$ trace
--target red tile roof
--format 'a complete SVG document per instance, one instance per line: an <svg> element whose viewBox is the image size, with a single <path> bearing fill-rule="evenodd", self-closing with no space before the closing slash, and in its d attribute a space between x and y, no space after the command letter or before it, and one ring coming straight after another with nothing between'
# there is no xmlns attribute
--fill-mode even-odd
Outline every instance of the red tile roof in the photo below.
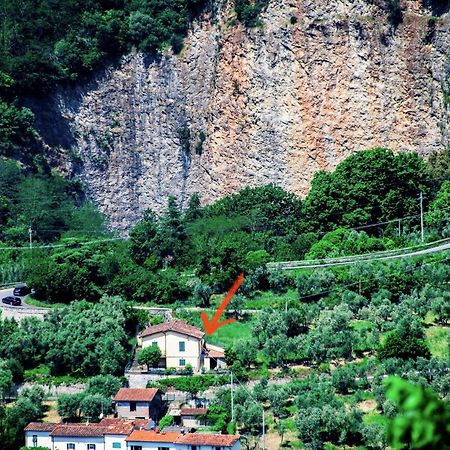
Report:
<svg viewBox="0 0 450 450"><path fill-rule="evenodd" d="M81 437L103 437L105 428L97 424L91 423L84 423L80 424L60 424L49 434L52 436L58 436Z"/></svg>
<svg viewBox="0 0 450 450"><path fill-rule="evenodd" d="M162 333L172 331L182 334L195 337L200 339L204 336L204 332L200 330L200 329L190 325L183 321L178 320L166 322L146 328L139 336L142 337L150 336L158 333Z"/></svg>
<svg viewBox="0 0 450 450"><path fill-rule="evenodd" d="M203 415L207 414L208 410L207 408L182 408L181 411L181 415Z"/></svg>
<svg viewBox="0 0 450 450"><path fill-rule="evenodd" d="M208 352L208 356L212 358L224 358L225 356L223 352L221 352L214 350L209 350Z"/></svg>
<svg viewBox="0 0 450 450"><path fill-rule="evenodd" d="M231 447L241 438L237 435L226 435L212 434L192 433L188 433L180 436L177 440L176 443L192 445L219 446Z"/></svg>
<svg viewBox="0 0 450 450"><path fill-rule="evenodd" d="M177 432L158 433L154 431L150 430L149 431L145 430L134 430L126 439L127 442L131 441L138 442L164 442L173 443L177 441L177 439L181 434Z"/></svg>
<svg viewBox="0 0 450 450"><path fill-rule="evenodd" d="M98 425L104 427L104 434L129 435L133 429L135 424L132 420L123 419L117 418L105 418L100 421Z"/></svg>
<svg viewBox="0 0 450 450"><path fill-rule="evenodd" d="M56 427L60 425L59 423L51 423L35 422L31 422L25 427L24 431L47 431L51 432Z"/></svg>
<svg viewBox="0 0 450 450"><path fill-rule="evenodd" d="M158 389L154 388L120 388L119 390L113 399L115 401L152 401L155 396L158 392Z"/></svg>

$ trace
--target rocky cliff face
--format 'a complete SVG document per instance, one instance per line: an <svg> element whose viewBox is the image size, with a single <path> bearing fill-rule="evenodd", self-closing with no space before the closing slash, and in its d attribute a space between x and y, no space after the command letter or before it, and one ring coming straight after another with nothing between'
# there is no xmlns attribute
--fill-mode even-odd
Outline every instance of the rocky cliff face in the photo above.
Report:
<svg viewBox="0 0 450 450"><path fill-rule="evenodd" d="M248 30L233 22L233 9L228 3L212 17L207 14L194 24L180 56L167 54L153 60L138 53L124 57L119 67L109 69L89 86L76 92L60 91L57 97L58 106L73 138L72 171L80 177L89 195L109 217L114 228L126 231L148 207L159 211L165 206L168 195L176 195L184 204L193 192L199 192L205 204L244 187L273 182L303 197L316 170L332 170L342 159L359 150L383 145L397 151L415 150L425 155L449 146L449 123L450 29L448 12L436 17L418 1L405 1L403 22L395 28L388 21L382 7L384 1L346 0L272 0L261 17L262 27Z"/></svg>

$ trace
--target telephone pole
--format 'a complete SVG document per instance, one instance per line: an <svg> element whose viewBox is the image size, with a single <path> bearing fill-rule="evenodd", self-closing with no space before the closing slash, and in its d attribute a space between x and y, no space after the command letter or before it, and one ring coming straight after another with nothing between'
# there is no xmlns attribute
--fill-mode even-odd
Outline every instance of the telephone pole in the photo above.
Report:
<svg viewBox="0 0 450 450"><path fill-rule="evenodd" d="M424 239L424 230L423 211L423 194L421 191L419 196L420 204L420 213L421 231L421 240L423 243Z"/></svg>
<svg viewBox="0 0 450 450"><path fill-rule="evenodd" d="M265 437L265 418L264 409L262 406L262 450L266 450Z"/></svg>
<svg viewBox="0 0 450 450"><path fill-rule="evenodd" d="M28 229L29 235L29 245L31 251L32 248L32 228L31 225Z"/></svg>
<svg viewBox="0 0 450 450"><path fill-rule="evenodd" d="M234 423L234 390L233 379L233 375L232 371L230 371L231 381L231 422Z"/></svg>

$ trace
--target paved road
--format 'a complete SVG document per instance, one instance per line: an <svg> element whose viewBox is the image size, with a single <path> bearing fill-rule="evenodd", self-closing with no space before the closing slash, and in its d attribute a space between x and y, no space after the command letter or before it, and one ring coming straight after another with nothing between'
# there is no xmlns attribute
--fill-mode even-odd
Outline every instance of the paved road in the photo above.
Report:
<svg viewBox="0 0 450 450"><path fill-rule="evenodd" d="M33 316L41 318L50 310L47 308L42 308L26 304L25 298L22 298L22 306L13 306L4 304L1 300L5 297L13 295L13 287L8 289L0 289L0 310L2 318L14 318L19 321L25 317L29 317Z"/></svg>
<svg viewBox="0 0 450 450"><path fill-rule="evenodd" d="M378 261L386 261L398 259L405 259L445 251L450 249L450 242L421 250L411 251L406 253L383 256L379 256L375 255L362 258L357 255L355 257L339 258L333 258L326 260L329 261L315 264L310 264L307 260L298 262L298 265L292 262L272 263L272 267L276 267L282 270L317 268L337 266L341 266L366 263Z"/></svg>

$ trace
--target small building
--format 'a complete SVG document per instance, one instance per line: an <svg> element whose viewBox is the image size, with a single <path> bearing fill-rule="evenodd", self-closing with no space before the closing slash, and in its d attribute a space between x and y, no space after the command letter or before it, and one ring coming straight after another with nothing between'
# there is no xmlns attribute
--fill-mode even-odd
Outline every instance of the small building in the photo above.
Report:
<svg viewBox="0 0 450 450"><path fill-rule="evenodd" d="M208 410L207 408L181 408L180 412L181 422L181 426L188 428L197 428L206 425L206 417Z"/></svg>
<svg viewBox="0 0 450 450"><path fill-rule="evenodd" d="M117 393L113 399L116 413L119 418L134 419L151 419L156 422L161 418L163 405L162 401L161 392L155 388L121 388Z"/></svg>
<svg viewBox="0 0 450 450"><path fill-rule="evenodd" d="M203 331L180 320L174 320L146 328L143 332L138 335L138 344L143 348L151 346L158 346L161 351L161 359L159 367L164 368L174 368L181 369L190 364L194 371L199 371L202 367L207 370L211 370L216 368L225 367L224 350L219 347L210 345L205 343Z"/></svg>

